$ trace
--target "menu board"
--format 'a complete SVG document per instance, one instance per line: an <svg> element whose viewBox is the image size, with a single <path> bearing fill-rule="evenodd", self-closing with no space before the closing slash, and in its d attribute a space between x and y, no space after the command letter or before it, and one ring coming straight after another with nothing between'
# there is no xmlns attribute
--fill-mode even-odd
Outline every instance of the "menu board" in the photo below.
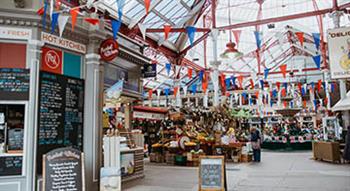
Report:
<svg viewBox="0 0 350 191"><path fill-rule="evenodd" d="M0 159L0 176L4 176L21 175L22 173L22 156L1 156Z"/></svg>
<svg viewBox="0 0 350 191"><path fill-rule="evenodd" d="M40 72L39 97L39 117L38 124L39 122L38 135L38 159L40 160L44 154L53 149L70 146L80 150L83 148L83 120L84 98L84 80L46 72ZM38 166L38 172L42 172L39 164Z"/></svg>
<svg viewBox="0 0 350 191"><path fill-rule="evenodd" d="M13 129L9 129L8 132L8 148L7 146L8 151L14 151L12 150L18 151L22 151L23 149L23 145L24 129L20 128L17 128Z"/></svg>
<svg viewBox="0 0 350 191"><path fill-rule="evenodd" d="M0 68L0 100L28 100L29 98L29 86L30 76L29 69L18 69L4 68Z"/></svg>
<svg viewBox="0 0 350 191"><path fill-rule="evenodd" d="M199 190L202 191L210 190L211 191L215 190L219 191L223 191L225 190L224 165L224 157L222 156L207 156L209 157L204 157L200 159L199 174Z"/></svg>
<svg viewBox="0 0 350 191"><path fill-rule="evenodd" d="M57 191L66 190L77 191L81 191L85 190L84 187L84 165L83 154L78 150L70 148L61 148L50 151L42 157L44 162L43 165L43 185L42 187L44 191Z"/></svg>

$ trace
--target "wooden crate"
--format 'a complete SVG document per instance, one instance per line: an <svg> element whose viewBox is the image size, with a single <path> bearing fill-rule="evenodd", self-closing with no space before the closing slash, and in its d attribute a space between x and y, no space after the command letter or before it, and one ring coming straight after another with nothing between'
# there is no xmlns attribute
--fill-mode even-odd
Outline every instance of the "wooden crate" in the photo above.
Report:
<svg viewBox="0 0 350 191"><path fill-rule="evenodd" d="M336 162L340 163L341 158L340 153L340 146L338 142L328 142L320 141L318 142L313 142L312 144L313 152L313 156L315 160L321 160L334 163Z"/></svg>
<svg viewBox="0 0 350 191"><path fill-rule="evenodd" d="M165 162L170 165L174 165L175 163L175 154L170 153L166 153L165 158Z"/></svg>
<svg viewBox="0 0 350 191"><path fill-rule="evenodd" d="M150 156L150 162L161 163L165 162L164 161L164 156L162 154L158 153L151 153Z"/></svg>

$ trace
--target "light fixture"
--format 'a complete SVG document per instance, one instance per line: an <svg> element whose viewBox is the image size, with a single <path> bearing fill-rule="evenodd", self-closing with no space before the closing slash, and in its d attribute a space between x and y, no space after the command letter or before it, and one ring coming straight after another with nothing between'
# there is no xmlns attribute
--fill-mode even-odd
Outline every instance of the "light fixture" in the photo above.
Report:
<svg viewBox="0 0 350 191"><path fill-rule="evenodd" d="M233 59L239 57L243 55L243 53L239 52L238 49L235 48L236 44L234 42L230 41L230 42L226 44L226 48L224 52L220 55L221 58L226 59Z"/></svg>
<svg viewBox="0 0 350 191"><path fill-rule="evenodd" d="M226 47L225 51L219 56L223 59L234 59L242 56L244 54L240 52L239 53L238 49L234 48L236 47L236 43L232 42L232 35L230 30L229 33L229 41L226 45ZM228 1L228 11L229 25L231 25L231 18L230 5L230 1Z"/></svg>

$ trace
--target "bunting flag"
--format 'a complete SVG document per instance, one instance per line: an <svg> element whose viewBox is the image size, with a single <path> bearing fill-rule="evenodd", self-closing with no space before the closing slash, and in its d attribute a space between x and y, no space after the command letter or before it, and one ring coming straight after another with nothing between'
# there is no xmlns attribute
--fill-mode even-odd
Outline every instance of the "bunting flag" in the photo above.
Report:
<svg viewBox="0 0 350 191"><path fill-rule="evenodd" d="M297 32L295 33L302 47L303 47L304 43L304 33L302 32Z"/></svg>
<svg viewBox="0 0 350 191"><path fill-rule="evenodd" d="M147 15L149 13L150 3L151 5L151 0L144 0L144 2L146 13Z"/></svg>
<svg viewBox="0 0 350 191"><path fill-rule="evenodd" d="M327 82L322 82L322 86L325 92L327 90L326 83Z"/></svg>
<svg viewBox="0 0 350 191"><path fill-rule="evenodd" d="M244 99L245 101L247 98L247 94L248 93L244 92L243 91L242 96Z"/></svg>
<svg viewBox="0 0 350 191"><path fill-rule="evenodd" d="M202 87L204 94L207 90L208 86L208 80L206 79L207 80L203 80L202 83Z"/></svg>
<svg viewBox="0 0 350 191"><path fill-rule="evenodd" d="M146 32L147 28L146 25L142 24L143 23L138 23L138 27L141 33L144 40L146 40Z"/></svg>
<svg viewBox="0 0 350 191"><path fill-rule="evenodd" d="M303 100L303 107L306 108L307 106L307 101L305 100Z"/></svg>
<svg viewBox="0 0 350 191"><path fill-rule="evenodd" d="M122 11L124 7L125 3L125 0L117 0L118 12L118 19L121 20L122 15Z"/></svg>
<svg viewBox="0 0 350 191"><path fill-rule="evenodd" d="M55 28L58 22L59 13L54 13L52 14L51 27L51 33L54 33Z"/></svg>
<svg viewBox="0 0 350 191"><path fill-rule="evenodd" d="M304 96L305 96L306 92L305 93L305 88L302 87L301 90L301 95Z"/></svg>
<svg viewBox="0 0 350 191"><path fill-rule="evenodd" d="M63 15L59 16L58 20L59 36L61 37L63 33L64 30L69 18L70 17L66 15Z"/></svg>
<svg viewBox="0 0 350 191"><path fill-rule="evenodd" d="M227 89L231 88L230 87L230 85L231 81L230 78L226 78L228 79L225 79L225 84Z"/></svg>
<svg viewBox="0 0 350 191"><path fill-rule="evenodd" d="M256 99L259 99L259 91L256 91L255 93Z"/></svg>
<svg viewBox="0 0 350 191"><path fill-rule="evenodd" d="M268 76L270 69L269 68L265 68L264 71L264 79L266 80Z"/></svg>
<svg viewBox="0 0 350 191"><path fill-rule="evenodd" d="M204 76L204 70L200 70L199 75L199 80L202 81Z"/></svg>
<svg viewBox="0 0 350 191"><path fill-rule="evenodd" d="M287 101L283 101L284 108L287 108Z"/></svg>
<svg viewBox="0 0 350 191"><path fill-rule="evenodd" d="M240 87L243 88L243 76L239 75L241 76L238 76L238 79Z"/></svg>
<svg viewBox="0 0 350 191"><path fill-rule="evenodd" d="M161 89L157 89L157 94L158 100L160 97L161 93Z"/></svg>
<svg viewBox="0 0 350 191"><path fill-rule="evenodd" d="M261 47L261 41L260 32L258 31L254 31L255 38L256 40L257 48L260 49Z"/></svg>
<svg viewBox="0 0 350 191"><path fill-rule="evenodd" d="M171 68L171 64L170 63L166 63L165 66L168 77L170 74Z"/></svg>
<svg viewBox="0 0 350 191"><path fill-rule="evenodd" d="M311 82L310 86L311 84L311 89L314 90L315 88L315 84L316 83L312 82Z"/></svg>
<svg viewBox="0 0 350 191"><path fill-rule="evenodd" d="M302 85L299 81L298 86L298 88L301 93L302 91Z"/></svg>
<svg viewBox="0 0 350 191"><path fill-rule="evenodd" d="M284 98L286 95L286 89L284 87L281 92L281 94Z"/></svg>
<svg viewBox="0 0 350 191"><path fill-rule="evenodd" d="M197 90L197 84L192 84L191 89L193 94L195 94Z"/></svg>
<svg viewBox="0 0 350 191"><path fill-rule="evenodd" d="M313 56L313 59L315 63L317 68L320 69L321 61L321 56L319 55L315 55L317 56Z"/></svg>
<svg viewBox="0 0 350 191"><path fill-rule="evenodd" d="M185 97L187 94L187 89L188 87L186 85L182 87L184 94Z"/></svg>
<svg viewBox="0 0 350 191"><path fill-rule="evenodd" d="M294 108L294 102L292 100L290 103L290 108Z"/></svg>
<svg viewBox="0 0 350 191"><path fill-rule="evenodd" d="M149 90L148 92L148 96L150 100L152 98L153 90Z"/></svg>
<svg viewBox="0 0 350 191"><path fill-rule="evenodd" d="M280 88L281 83L280 82L276 82L276 86L279 92Z"/></svg>
<svg viewBox="0 0 350 191"><path fill-rule="evenodd" d="M193 72L192 68L187 68L187 74L189 79L193 78L192 77L192 72Z"/></svg>
<svg viewBox="0 0 350 191"><path fill-rule="evenodd" d="M121 25L121 21L119 20L111 19L112 30L113 34L113 39L115 40L117 39L117 35L120 29Z"/></svg>
<svg viewBox="0 0 350 191"><path fill-rule="evenodd" d="M236 83L236 77L235 76L231 76L232 85L235 89Z"/></svg>
<svg viewBox="0 0 350 191"><path fill-rule="evenodd" d="M314 37L314 42L317 49L318 50L319 50L320 44L320 33L312 33L313 39Z"/></svg>
<svg viewBox="0 0 350 191"><path fill-rule="evenodd" d="M52 22L52 18L54 9L54 3L53 2L55 1L51 0L50 1L50 13L49 14L51 15L49 15L51 19L51 23Z"/></svg>
<svg viewBox="0 0 350 191"><path fill-rule="evenodd" d="M331 83L331 86L330 86L332 94L335 90L335 84L333 83Z"/></svg>
<svg viewBox="0 0 350 191"><path fill-rule="evenodd" d="M316 99L314 100L313 101L315 109L316 111L317 109L317 100Z"/></svg>
<svg viewBox="0 0 350 191"><path fill-rule="evenodd" d="M78 14L78 10L74 9L71 9L70 11L72 23L72 31L74 31L75 24L76 24Z"/></svg>
<svg viewBox="0 0 350 191"><path fill-rule="evenodd" d="M224 89L225 87L225 75L224 74L220 74L221 85Z"/></svg>
<svg viewBox="0 0 350 191"><path fill-rule="evenodd" d="M321 90L322 84L322 80L318 80L317 87L319 93Z"/></svg>
<svg viewBox="0 0 350 191"><path fill-rule="evenodd" d="M195 36L196 28L192 26L188 26L187 25L186 30L190 43L190 44L192 47L194 42Z"/></svg>
<svg viewBox="0 0 350 191"><path fill-rule="evenodd" d="M46 26L46 14L48 6L48 4L45 0L43 13L42 18L42 20L43 30Z"/></svg>
<svg viewBox="0 0 350 191"><path fill-rule="evenodd" d="M259 82L260 80L260 86L263 91L264 87L264 80L260 79Z"/></svg>
<svg viewBox="0 0 350 191"><path fill-rule="evenodd" d="M236 43L236 47L238 47L241 33L243 31L239 30L232 30L232 32L234 36Z"/></svg>
<svg viewBox="0 0 350 191"><path fill-rule="evenodd" d="M288 87L288 83L286 82L284 83L283 84L284 87L287 91Z"/></svg>
<svg viewBox="0 0 350 191"><path fill-rule="evenodd" d="M93 25L98 25L99 23L99 19L95 18L86 18L83 20Z"/></svg>
<svg viewBox="0 0 350 191"><path fill-rule="evenodd" d="M274 97L274 98L278 96L278 92L275 88L272 92L272 97Z"/></svg>
<svg viewBox="0 0 350 191"><path fill-rule="evenodd" d="M328 105L328 97L326 97L323 102L325 107L329 106Z"/></svg>
<svg viewBox="0 0 350 191"><path fill-rule="evenodd" d="M167 40L170 32L171 30L171 26L169 25L164 25L164 40Z"/></svg>
<svg viewBox="0 0 350 191"><path fill-rule="evenodd" d="M164 91L164 92L166 96L167 98L170 92L170 89L169 88L165 88Z"/></svg>
<svg viewBox="0 0 350 191"><path fill-rule="evenodd" d="M287 65L285 64L286 65L282 65L279 67L284 78L286 78L287 70Z"/></svg>
<svg viewBox="0 0 350 191"><path fill-rule="evenodd" d="M250 79L250 83L251 89L254 89L254 83L253 79Z"/></svg>
<svg viewBox="0 0 350 191"><path fill-rule="evenodd" d="M179 87L178 86L174 87L174 91L173 89L174 93L175 98L176 97L179 89Z"/></svg>

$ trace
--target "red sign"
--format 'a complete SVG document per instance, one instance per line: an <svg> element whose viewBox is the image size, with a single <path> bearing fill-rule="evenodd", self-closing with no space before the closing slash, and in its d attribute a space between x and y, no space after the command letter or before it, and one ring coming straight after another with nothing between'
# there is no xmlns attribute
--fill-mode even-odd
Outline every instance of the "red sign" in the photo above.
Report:
<svg viewBox="0 0 350 191"><path fill-rule="evenodd" d="M111 39L106 39L108 40L103 41L100 46L99 52L102 59L106 61L111 61L117 56L119 52L118 48L119 48L118 44L115 40Z"/></svg>
<svg viewBox="0 0 350 191"><path fill-rule="evenodd" d="M42 50L42 61L41 70L54 73L61 74L62 74L62 51L54 49L49 48L47 47L43 47Z"/></svg>

